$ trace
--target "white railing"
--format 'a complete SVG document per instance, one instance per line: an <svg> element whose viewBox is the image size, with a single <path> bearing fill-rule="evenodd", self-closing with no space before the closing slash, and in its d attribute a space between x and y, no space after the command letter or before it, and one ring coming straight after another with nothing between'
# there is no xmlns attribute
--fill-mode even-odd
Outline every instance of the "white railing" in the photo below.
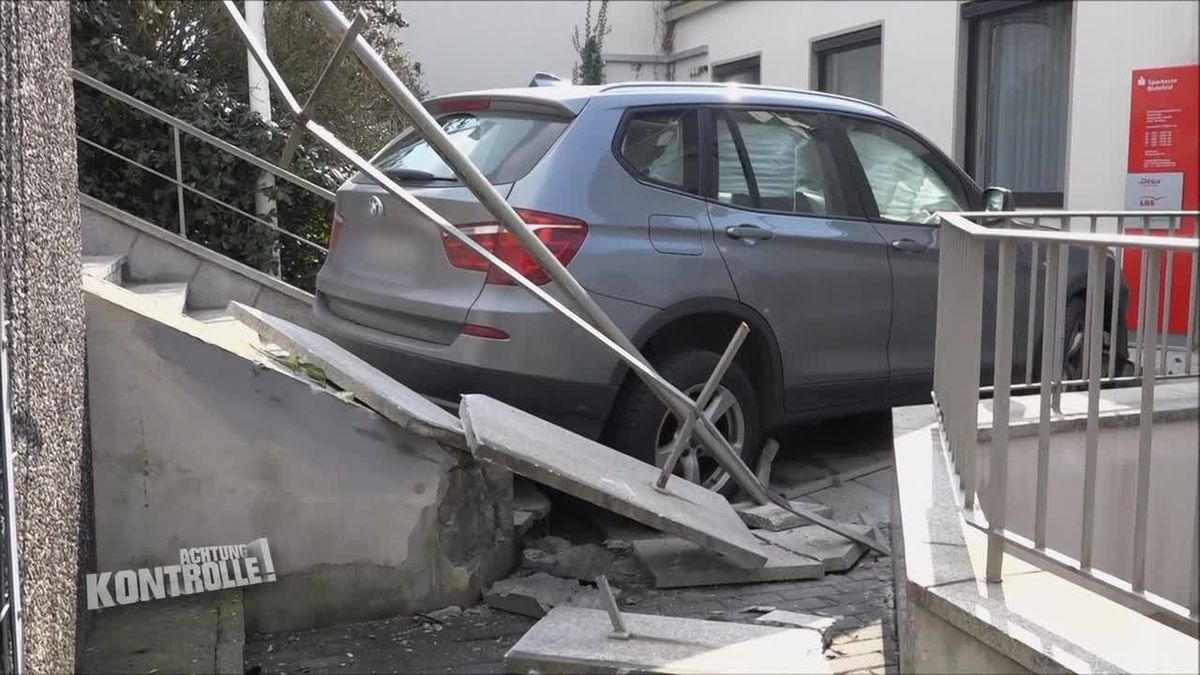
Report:
<svg viewBox="0 0 1200 675"><path fill-rule="evenodd" d="M1191 540L1190 577L1190 598L1185 606L1146 591L1146 558L1156 386L1173 377L1192 378L1197 340L1198 245L1195 232L1197 212L1021 212L941 213L934 391L943 437L958 478L966 521L988 533L986 581L1000 582L1005 549L1052 571L1066 574L1116 600L1187 632L1196 634L1198 561L1194 551L1200 544L1200 531L1175 533ZM1131 573L1122 578L1095 568L1097 477L1101 391L1121 386L1140 387L1135 472L1132 549L1119 553L1132 561ZM1086 437L1083 454L1082 518L1077 559L1046 546L1052 434L1065 390L1086 390ZM1005 526L1009 502L1010 404L1015 389L1038 395L1036 468L1020 467L1035 475L1032 537L1020 536ZM1125 291L1130 263L1139 267L1134 333L1127 331L1130 298ZM1170 315L1179 273L1187 275L1186 321ZM984 454L979 418L981 396L992 396L992 421ZM1177 508L1200 510L1194 489ZM1133 363L1125 363L1121 342L1128 333ZM1181 340L1170 336L1171 325L1186 324ZM1078 325L1065 326L1070 302ZM1168 360L1168 353L1184 356L1182 366ZM984 331L984 319L994 317L994 331ZM981 376L990 378L991 386L981 387Z"/></svg>

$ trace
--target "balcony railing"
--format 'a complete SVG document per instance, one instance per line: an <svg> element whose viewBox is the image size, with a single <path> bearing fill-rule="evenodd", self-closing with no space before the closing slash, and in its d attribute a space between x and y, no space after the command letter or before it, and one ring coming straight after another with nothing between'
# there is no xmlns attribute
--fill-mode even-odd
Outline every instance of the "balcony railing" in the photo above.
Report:
<svg viewBox="0 0 1200 675"><path fill-rule="evenodd" d="M1195 382L1197 339L1197 212L1025 212L941 213L934 394L944 442L958 477L965 519L987 533L987 581L1000 582L1005 550L1084 584L1107 596L1186 632L1196 634L1198 561L1195 552L1200 543L1197 489L1172 496L1170 509L1192 510L1190 530L1170 534L1190 543L1190 568L1172 572L1190 575L1190 592L1171 599L1147 591L1147 545L1151 497L1151 461L1156 429L1155 393L1167 394ZM1115 428L1101 411L1102 392L1132 400L1125 427L1136 423L1136 441L1125 438L1124 447L1137 443L1132 477L1111 473L1133 497L1133 537L1116 554L1124 563L1102 571L1097 565L1097 479L1101 428ZM1060 464L1068 452L1054 432L1070 416L1082 433L1082 497L1080 525L1076 542L1048 541L1048 505L1052 497L1051 459ZM1031 504L1018 504L1026 512L1032 510L1032 533L1019 534L1005 522L1012 509L1009 481L1010 445L1016 432L1031 451L1014 459L1016 473L1035 478ZM1014 392L1031 394L1022 400L1030 411L1017 431L1011 423ZM980 429L980 399L991 394L992 422ZM1086 414L1081 393L1069 394L1078 405L1073 416L1062 411L1064 392L1086 391ZM1185 378L1169 391L1155 391L1173 378ZM1136 292L1126 291L1132 278L1137 278ZM1195 413L1183 410L1183 419L1195 420ZM1104 531L1106 546L1114 539ZM1055 503L1071 498L1058 494ZM1194 443L1185 453L1196 454Z"/></svg>

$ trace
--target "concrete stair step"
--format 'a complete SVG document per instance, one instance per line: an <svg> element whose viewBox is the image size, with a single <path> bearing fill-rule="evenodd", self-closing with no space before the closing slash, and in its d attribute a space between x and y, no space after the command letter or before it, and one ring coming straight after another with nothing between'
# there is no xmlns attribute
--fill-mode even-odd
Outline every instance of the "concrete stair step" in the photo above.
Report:
<svg viewBox="0 0 1200 675"><path fill-rule="evenodd" d="M163 310L181 314L185 312L188 288L187 282L171 282L169 283L148 283L132 284L125 286L126 289Z"/></svg>
<svg viewBox="0 0 1200 675"><path fill-rule="evenodd" d="M269 354L279 356L286 355L287 352L277 345L264 340L255 330L249 327L235 317L224 308L190 310L186 312L187 316L204 324L209 327L211 331L220 335L222 339L246 343L262 350Z"/></svg>
<svg viewBox="0 0 1200 675"><path fill-rule="evenodd" d="M123 280L123 270L126 258L124 254L114 255L83 256L82 272L87 275L120 285Z"/></svg>

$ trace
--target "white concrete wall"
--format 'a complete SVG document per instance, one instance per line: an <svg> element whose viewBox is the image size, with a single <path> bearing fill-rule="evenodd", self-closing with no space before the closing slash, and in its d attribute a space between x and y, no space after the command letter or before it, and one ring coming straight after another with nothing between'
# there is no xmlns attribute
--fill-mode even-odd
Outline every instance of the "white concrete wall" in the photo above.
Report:
<svg viewBox="0 0 1200 675"><path fill-rule="evenodd" d="M678 63L675 80L711 80L711 65L759 54L764 84L808 89L816 85L811 79L812 41L875 25L882 25L882 104L958 159L962 160L966 32L957 2L811 0L806 2L743 1L718 3L682 17L675 24L675 52L706 45L709 54ZM1128 144L1130 70L1140 68L1200 62L1200 3L1177 0L1119 0L1107 2L1076 2L1073 6L1073 43L1065 206L1074 209L1114 209L1122 207ZM569 40L575 23L582 23L585 2L429 2L401 0L400 5L411 25L401 35L414 56L423 63L430 92L443 93L476 88L525 85L534 71L542 69L568 79L576 56ZM609 6L611 33L605 41L604 53L655 53L658 49L656 3L616 1ZM646 67L637 74L626 63L610 63L607 80L666 78L665 69Z"/></svg>
<svg viewBox="0 0 1200 675"><path fill-rule="evenodd" d="M426 84L431 95L486 88L526 86L536 71L548 71L569 82L577 56L572 44L572 34L576 25L583 27L586 4L585 0L499 2L487 0L448 1L399 0L398 5L408 26L400 34L403 43L415 59L421 62ZM624 53L652 53L655 42L655 3L643 1L617 1L609 3L608 23L612 30L604 40L603 52ZM598 0L592 6L593 16L599 7ZM625 79L629 76L625 70L616 79Z"/></svg>
<svg viewBox="0 0 1200 675"><path fill-rule="evenodd" d="M1073 53L1067 175L1065 196L1067 209L1123 209L1124 179L1127 166L1131 71L1136 69L1200 63L1200 3L1171 0L1142 0L1134 2L1075 2L1073 8Z"/></svg>
<svg viewBox="0 0 1200 675"><path fill-rule="evenodd" d="M817 83L810 82L812 41L876 25L882 25L882 104L948 151L953 147L957 68L959 9L954 2L848 2L836 1L778 2L758 0L734 3L723 3L684 17L676 25L675 46L677 51L707 44L710 65L760 53L763 84L810 89ZM687 79L686 69L676 72L676 79ZM711 70L699 79L711 79Z"/></svg>

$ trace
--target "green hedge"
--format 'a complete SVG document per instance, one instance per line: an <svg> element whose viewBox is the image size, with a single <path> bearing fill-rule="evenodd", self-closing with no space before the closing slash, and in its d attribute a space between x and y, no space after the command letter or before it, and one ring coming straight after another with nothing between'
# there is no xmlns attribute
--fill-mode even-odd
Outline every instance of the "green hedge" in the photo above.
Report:
<svg viewBox="0 0 1200 675"><path fill-rule="evenodd" d="M85 2L73 6L74 62L78 69L119 90L271 162L276 162L286 139L283 133L255 117L245 104L220 87L131 53L103 21L103 14L89 10ZM185 192L184 205L189 238L257 269L272 272L273 248L278 245L283 280L311 291L323 254L197 195ZM173 178L176 173L171 127L85 85L75 83L77 134ZM80 190L169 230L178 232L178 204L175 184L81 142L78 146ZM253 214L259 169L187 134L181 134L182 171L185 184ZM276 221L282 229L327 246L333 204L279 178L271 192L277 203ZM333 191L346 176L324 147L313 142L303 143L288 170Z"/></svg>

